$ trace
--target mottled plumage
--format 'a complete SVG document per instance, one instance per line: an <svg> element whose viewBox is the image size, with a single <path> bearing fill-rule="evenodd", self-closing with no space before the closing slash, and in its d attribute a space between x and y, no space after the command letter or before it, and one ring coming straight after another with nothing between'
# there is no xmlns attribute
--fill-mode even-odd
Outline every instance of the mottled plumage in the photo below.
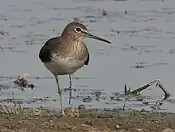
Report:
<svg viewBox="0 0 175 132"><path fill-rule="evenodd" d="M90 58L88 50L86 46L83 42L84 38L87 37L110 43L109 41L93 35L88 32L86 27L82 24L77 22L72 22L67 25L64 29L61 35L62 36L52 38L47 41L41 49L39 53L39 57L40 59L44 64L47 69L52 72L52 73L55 77L57 83L58 91L60 97L61 111L64 116L64 113L62 101L62 97L61 90L59 84L57 75L69 75L70 81L70 90L71 88L71 74L72 74L85 65L88 65L89 63Z"/></svg>
<svg viewBox="0 0 175 132"><path fill-rule="evenodd" d="M72 41L70 41L66 43L62 42L61 37L56 37L54 38L49 39L41 49L40 54L39 52L39 57L41 60L50 71L55 75L60 75L73 74L73 73L84 65L88 65L89 61L89 55L88 50L85 44L82 42L77 41L77 43L75 46ZM52 66L52 69L49 68L52 64L56 66L54 69ZM64 47L67 46L68 48ZM66 69L67 67L68 69L68 70ZM63 50L58 50L61 49ZM69 39L68 37L67 39ZM73 50L70 50L71 49Z"/></svg>
<svg viewBox="0 0 175 132"><path fill-rule="evenodd" d="M64 44L64 42L61 42L61 38L60 37L56 37L49 39L44 45L41 49L39 55L39 57L43 63L51 61L52 57L52 53L56 53L64 57L69 56L74 56L74 53L81 53L81 54L80 56L79 54L77 59L79 59L80 60L89 55L88 52L88 50L85 44L83 43L78 44L80 45L73 46L73 42L69 42L66 44ZM74 49L75 47L75 50L71 51L67 50L70 48L64 48L65 46L66 45L70 46L69 47ZM77 46L81 45L82 44L81 48L82 54L78 49L79 47ZM57 50L59 49L63 49L61 51ZM87 62L87 60L84 61Z"/></svg>

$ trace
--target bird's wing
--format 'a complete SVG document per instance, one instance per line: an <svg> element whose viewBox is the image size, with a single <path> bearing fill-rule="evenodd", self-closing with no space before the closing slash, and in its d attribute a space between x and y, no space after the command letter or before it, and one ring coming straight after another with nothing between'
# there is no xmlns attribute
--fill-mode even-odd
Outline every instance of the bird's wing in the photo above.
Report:
<svg viewBox="0 0 175 132"><path fill-rule="evenodd" d="M40 58L42 62L47 62L51 61L51 56L52 58L51 54L52 52L51 51L55 49L57 48L55 47L57 47L60 40L59 37L55 37L53 38L52 38L47 41L46 42L42 48L41 49L39 53L39 58Z"/></svg>
<svg viewBox="0 0 175 132"><path fill-rule="evenodd" d="M87 48L85 44L86 49L88 54L86 59L85 60L84 64L87 65L89 64L90 56Z"/></svg>

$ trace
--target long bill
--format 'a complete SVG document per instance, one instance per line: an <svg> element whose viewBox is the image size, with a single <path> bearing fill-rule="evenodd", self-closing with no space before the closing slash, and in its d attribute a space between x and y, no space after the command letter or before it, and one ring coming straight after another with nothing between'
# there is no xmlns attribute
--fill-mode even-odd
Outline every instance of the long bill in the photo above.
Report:
<svg viewBox="0 0 175 132"><path fill-rule="evenodd" d="M105 39L99 37L91 34L89 33L87 33L87 37L94 39L96 39L107 43L111 44L111 42Z"/></svg>

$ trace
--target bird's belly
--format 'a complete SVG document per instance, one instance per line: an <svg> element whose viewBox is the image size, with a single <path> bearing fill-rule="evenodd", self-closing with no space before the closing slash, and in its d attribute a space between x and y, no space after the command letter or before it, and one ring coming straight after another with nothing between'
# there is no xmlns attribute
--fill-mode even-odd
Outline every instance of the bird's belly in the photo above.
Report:
<svg viewBox="0 0 175 132"><path fill-rule="evenodd" d="M65 59L67 60L61 59L57 59L59 60L53 60L49 62L43 64L47 67L45 68L49 69L54 75L64 75L71 74L73 73L84 65L84 62L76 60L76 61Z"/></svg>

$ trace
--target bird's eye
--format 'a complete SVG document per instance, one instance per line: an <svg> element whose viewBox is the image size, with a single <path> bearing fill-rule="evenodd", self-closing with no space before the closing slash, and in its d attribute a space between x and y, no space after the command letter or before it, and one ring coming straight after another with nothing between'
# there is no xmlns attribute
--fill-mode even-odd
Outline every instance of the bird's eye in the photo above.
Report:
<svg viewBox="0 0 175 132"><path fill-rule="evenodd" d="M81 31L81 28L76 28L76 31L79 32Z"/></svg>

